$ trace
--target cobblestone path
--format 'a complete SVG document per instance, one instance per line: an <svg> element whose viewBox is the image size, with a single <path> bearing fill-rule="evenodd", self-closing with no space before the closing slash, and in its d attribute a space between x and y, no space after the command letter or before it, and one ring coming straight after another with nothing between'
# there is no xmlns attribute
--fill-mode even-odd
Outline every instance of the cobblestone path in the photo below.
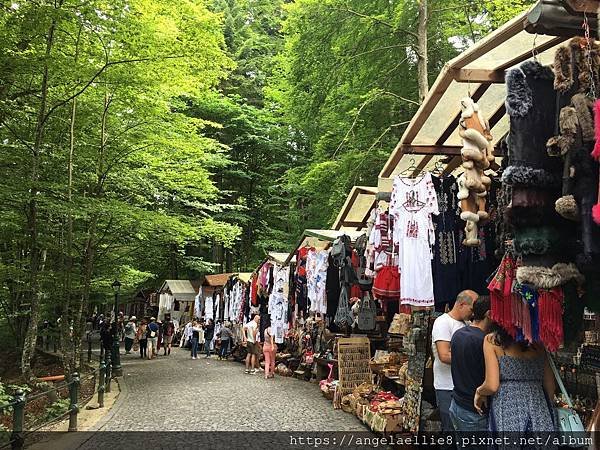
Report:
<svg viewBox="0 0 600 450"><path fill-rule="evenodd" d="M207 359L203 355L193 361L186 350L175 348L170 356L161 356L152 362L133 355L122 355L124 389L108 420L100 426L102 431L307 431L366 431L357 418L340 410L334 410L330 401L323 398L317 385L292 378L281 377L265 380L262 372L252 375L244 374L244 365L231 361L220 361L214 357Z"/></svg>

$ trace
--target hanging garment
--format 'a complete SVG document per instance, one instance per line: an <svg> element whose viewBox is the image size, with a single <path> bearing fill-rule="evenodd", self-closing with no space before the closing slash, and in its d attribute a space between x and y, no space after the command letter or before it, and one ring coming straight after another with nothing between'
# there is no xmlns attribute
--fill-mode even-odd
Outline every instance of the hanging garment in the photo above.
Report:
<svg viewBox="0 0 600 450"><path fill-rule="evenodd" d="M202 293L202 288L200 288L199 293L196 295L194 305L194 317L198 318L201 317L201 308L200 308Z"/></svg>
<svg viewBox="0 0 600 450"><path fill-rule="evenodd" d="M310 311L322 314L326 314L326 280L328 265L329 252L326 250L315 251L317 250L311 250L308 252L306 265L308 298L310 303Z"/></svg>
<svg viewBox="0 0 600 450"><path fill-rule="evenodd" d="M205 320L212 319L214 319L214 300L213 296L207 296L209 297L205 297L205 303L204 314Z"/></svg>
<svg viewBox="0 0 600 450"><path fill-rule="evenodd" d="M439 213L436 193L430 174L427 173L418 179L395 177L390 206L390 212L394 217L393 238L399 249L399 268L401 276L401 303L416 306L434 306L432 264L432 252L431 247L435 242L435 235L431 216Z"/></svg>
<svg viewBox="0 0 600 450"><path fill-rule="evenodd" d="M435 229L435 240L433 248L433 256L432 269L436 310L443 311L445 306L453 303L461 289L460 276L460 270L458 262L458 255L461 250L466 250L459 244L463 241L459 236L458 230L462 228L459 218L459 214L457 194L458 189L455 177L451 175L442 178L432 177L437 196L439 215L433 217Z"/></svg>

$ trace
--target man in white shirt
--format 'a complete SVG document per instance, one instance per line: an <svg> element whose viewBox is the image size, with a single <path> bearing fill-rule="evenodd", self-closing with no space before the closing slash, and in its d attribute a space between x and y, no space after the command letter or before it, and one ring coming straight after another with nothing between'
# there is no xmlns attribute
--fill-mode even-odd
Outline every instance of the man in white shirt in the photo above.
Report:
<svg viewBox="0 0 600 450"><path fill-rule="evenodd" d="M245 374L256 373L257 358L260 352L257 336L258 334L258 325L260 322L260 315L255 313L253 317L249 322L244 325L242 342L248 352L245 360L246 366Z"/></svg>
<svg viewBox="0 0 600 450"><path fill-rule="evenodd" d="M435 320L432 331L432 349L434 357L433 369L434 381L434 386L436 393L436 400L440 413L443 432L449 432L453 431L449 413L452 392L454 388L451 371L451 349L450 344L453 334L458 330L466 325L465 321L471 319L473 312L473 302L478 299L478 294L471 290L466 290L459 293L452 310L442 315Z"/></svg>

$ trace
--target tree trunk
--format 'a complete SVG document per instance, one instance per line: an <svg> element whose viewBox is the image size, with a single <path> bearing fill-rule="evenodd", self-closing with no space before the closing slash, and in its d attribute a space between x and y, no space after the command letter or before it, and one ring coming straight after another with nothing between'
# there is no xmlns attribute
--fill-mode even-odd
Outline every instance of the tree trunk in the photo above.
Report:
<svg viewBox="0 0 600 450"><path fill-rule="evenodd" d="M40 249L38 236L37 209L37 200L39 175L40 155L44 136L48 95L49 73L49 61L54 41L54 34L57 26L56 19L53 18L46 38L45 58L40 93L40 104L38 109L34 143L32 150L31 186L27 220L30 240L30 287L31 297L29 325L25 336L21 361L21 368L22 374L26 380L32 379L31 361L35 351L40 311L40 300L41 295L39 283Z"/></svg>
<svg viewBox="0 0 600 450"><path fill-rule="evenodd" d="M419 99L421 103L427 95L429 90L428 73L428 39L427 35L428 21L428 0L417 0L418 4L417 53L418 58L417 65L418 88L419 92Z"/></svg>

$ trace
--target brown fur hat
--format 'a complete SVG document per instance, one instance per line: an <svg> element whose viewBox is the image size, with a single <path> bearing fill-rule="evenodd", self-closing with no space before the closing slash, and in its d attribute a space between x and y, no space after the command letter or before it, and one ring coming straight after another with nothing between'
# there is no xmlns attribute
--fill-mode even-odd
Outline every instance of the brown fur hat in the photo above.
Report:
<svg viewBox="0 0 600 450"><path fill-rule="evenodd" d="M589 142L595 141L594 123L593 114L592 116L593 101L584 94L580 93L572 96L572 104L575 109L578 121L581 128L583 140Z"/></svg>
<svg viewBox="0 0 600 450"><path fill-rule="evenodd" d="M576 222L580 220L580 217L578 205L573 195L567 195L559 198L555 203L555 209L558 214L567 220L576 221Z"/></svg>
<svg viewBox="0 0 600 450"><path fill-rule="evenodd" d="M572 86L574 81L571 64L571 52L569 47L563 46L558 49L555 53L554 65L553 70L555 74L554 89L560 92L568 91Z"/></svg>

